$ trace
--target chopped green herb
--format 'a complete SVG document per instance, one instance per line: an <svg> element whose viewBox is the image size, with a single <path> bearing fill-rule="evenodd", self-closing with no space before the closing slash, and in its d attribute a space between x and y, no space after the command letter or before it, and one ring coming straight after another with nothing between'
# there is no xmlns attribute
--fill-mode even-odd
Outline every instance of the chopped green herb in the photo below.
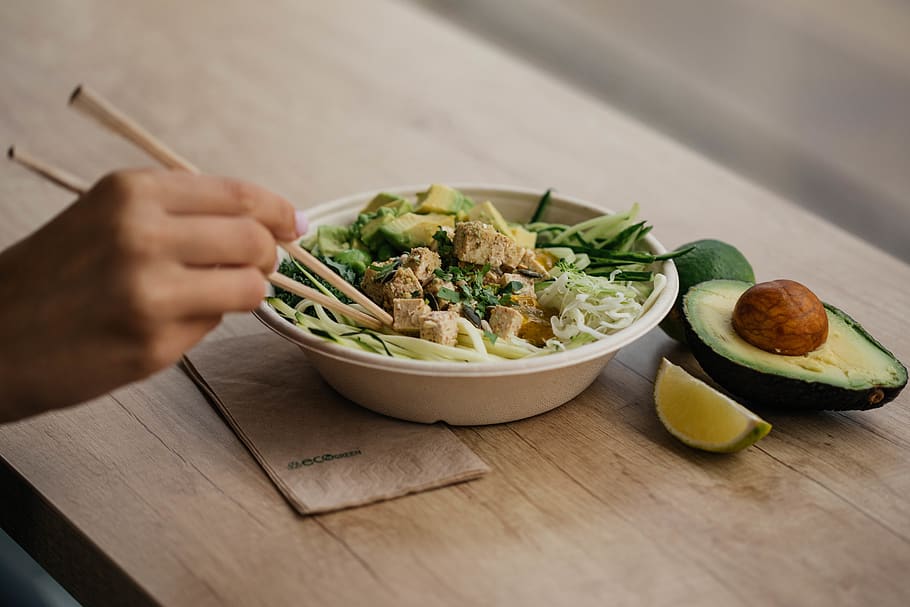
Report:
<svg viewBox="0 0 910 607"><path fill-rule="evenodd" d="M457 292L453 290L446 287L443 287L438 290L437 295L438 298L454 303L457 303L461 301L461 295Z"/></svg>
<svg viewBox="0 0 910 607"><path fill-rule="evenodd" d="M440 227L433 235L433 238L436 243L436 250L443 262L444 266L449 264L454 258L454 245L447 232Z"/></svg>

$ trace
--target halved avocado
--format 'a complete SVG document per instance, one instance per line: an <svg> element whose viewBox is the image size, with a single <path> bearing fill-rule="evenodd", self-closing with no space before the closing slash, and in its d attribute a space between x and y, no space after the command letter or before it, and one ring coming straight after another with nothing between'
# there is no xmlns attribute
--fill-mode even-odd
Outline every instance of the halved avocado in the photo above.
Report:
<svg viewBox="0 0 910 607"><path fill-rule="evenodd" d="M732 325L732 314L737 300L753 284L735 280L711 280L692 287L685 296L683 305L688 343L700 365L711 378L747 404L790 410L844 410L877 408L894 399L908 382L907 369L885 348L865 331L859 323L834 306L824 304L828 316L829 328L826 343L803 356L789 356L767 352L748 343L737 334Z"/></svg>

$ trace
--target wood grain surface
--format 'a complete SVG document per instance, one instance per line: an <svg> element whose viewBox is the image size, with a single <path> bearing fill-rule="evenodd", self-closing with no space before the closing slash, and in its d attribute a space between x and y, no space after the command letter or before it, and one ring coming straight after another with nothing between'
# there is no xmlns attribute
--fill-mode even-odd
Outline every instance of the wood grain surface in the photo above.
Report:
<svg viewBox="0 0 910 607"><path fill-rule="evenodd" d="M241 444L185 376L175 368L85 405L0 428L0 522L86 605L148 604L175 605L905 605L910 603L910 415L908 394L876 412L768 416L775 430L756 447L732 456L709 456L679 445L662 429L653 412L652 381L661 354L696 370L688 354L654 331L620 353L588 392L549 414L507 425L455 430L494 470L482 480L354 510L305 518L295 515ZM1 141L17 144L86 178L148 161L64 106L67 95L77 82L89 83L205 170L259 181L305 206L357 191L408 183L486 181L560 190L616 209L638 200L661 241L669 247L706 236L735 243L753 263L759 279L794 278L853 315L906 362L910 356L905 312L910 308L910 267L602 104L406 2L220 2L42 1L5 3L0 8ZM0 165L0 247L10 244L47 220L72 198L10 164ZM262 331L251 317L236 316L219 329L224 336Z"/></svg>

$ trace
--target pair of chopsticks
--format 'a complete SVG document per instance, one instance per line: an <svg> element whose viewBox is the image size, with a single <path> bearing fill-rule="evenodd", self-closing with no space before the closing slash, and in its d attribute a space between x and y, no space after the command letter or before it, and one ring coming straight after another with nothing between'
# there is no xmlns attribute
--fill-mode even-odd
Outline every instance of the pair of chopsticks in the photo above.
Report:
<svg viewBox="0 0 910 607"><path fill-rule="evenodd" d="M337 300L277 272L272 272L266 278L273 285L324 306L368 328L379 329L384 325L391 326L393 319L388 313L295 242L280 242L279 246L295 259L369 312L365 312ZM96 93L80 85L73 91L68 103L90 117L109 130L132 143L166 167L196 174L200 173L199 169L173 151L133 120ZM83 180L12 146L8 150L8 157L55 184L77 195L85 193L90 186Z"/></svg>

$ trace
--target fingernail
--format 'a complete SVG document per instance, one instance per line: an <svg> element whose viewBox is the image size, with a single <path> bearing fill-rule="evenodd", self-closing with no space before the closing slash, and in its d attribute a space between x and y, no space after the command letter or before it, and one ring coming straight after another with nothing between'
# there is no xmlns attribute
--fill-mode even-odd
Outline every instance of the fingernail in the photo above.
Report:
<svg viewBox="0 0 910 607"><path fill-rule="evenodd" d="M304 212L299 210L295 212L295 218L297 234L299 236L305 235L308 229L309 222Z"/></svg>

